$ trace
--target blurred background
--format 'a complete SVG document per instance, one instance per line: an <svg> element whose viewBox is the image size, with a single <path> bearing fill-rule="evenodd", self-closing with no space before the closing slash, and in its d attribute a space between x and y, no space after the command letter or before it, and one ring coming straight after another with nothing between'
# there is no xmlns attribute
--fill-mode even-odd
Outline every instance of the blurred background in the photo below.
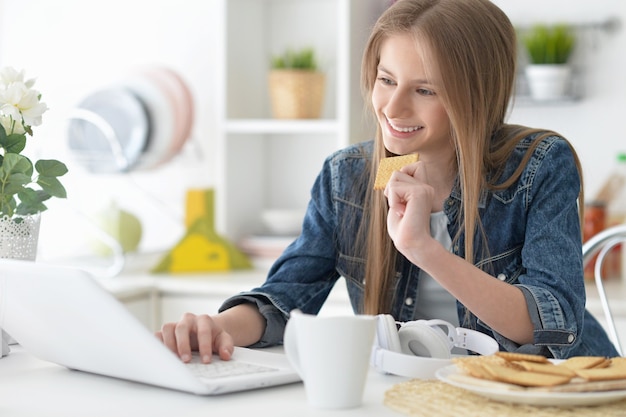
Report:
<svg viewBox="0 0 626 417"><path fill-rule="evenodd" d="M36 157L55 158L68 163L71 172L63 179L70 197L67 201L52 201L43 221L40 248L42 258L52 258L77 250L73 237L78 221L75 212L93 212L114 202L140 217L143 226L140 252L163 251L175 244L184 232L185 195L188 188L212 187L221 182L223 171L218 168L226 157L224 147L219 144L224 89L223 50L229 43L225 38L223 1L179 0L175 1L125 0L92 1L70 0L0 0L0 65L24 69L28 78L37 77L36 85L50 109L30 141ZM621 0L525 0L494 0L509 16L515 25L528 26L538 22L565 22L578 25L581 35L575 56L576 89L573 95L559 102L537 103L522 97L516 100L509 122L553 129L570 139L577 148L585 170L586 192L592 197L612 170L617 152L626 151L626 132L623 126L626 114L626 31L619 25L626 20L626 3ZM166 164L155 169L127 174L94 175L77 163L67 146L67 129L69 116L78 103L91 92L115 83L145 67L165 66L174 70L185 80L193 96L195 116L191 132L181 152ZM308 172L297 186L305 190L296 208L300 209L323 159L324 149L307 166ZM239 18L254 19L256 15L243 12ZM388 5L388 0L379 0L379 11ZM359 79L356 67L350 77ZM333 60L325 60L326 67L332 66ZM370 138L349 138L354 142ZM247 175L244 166L238 174ZM319 26L315 32L324 37ZM245 97L247 90L237 92ZM294 3L311 3L299 0Z"/></svg>

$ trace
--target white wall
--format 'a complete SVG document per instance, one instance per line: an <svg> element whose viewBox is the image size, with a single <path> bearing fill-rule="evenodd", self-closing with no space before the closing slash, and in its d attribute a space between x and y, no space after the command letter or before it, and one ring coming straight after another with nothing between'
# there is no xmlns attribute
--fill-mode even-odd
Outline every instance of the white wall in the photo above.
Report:
<svg viewBox="0 0 626 417"><path fill-rule="evenodd" d="M144 223L143 249L150 250L170 247L180 236L183 230L181 221L185 188L193 186L212 184L212 134L214 123L213 99L216 38L214 2L193 0L164 1L136 0L85 1L79 0L0 0L0 66L8 65L25 70L28 77L37 77L37 85L50 109L44 116L43 124L36 128L29 149L40 157L61 159L68 164L71 173L62 178L68 189L68 202L55 201L44 215L42 228L56 227L51 231L42 230L42 240L50 235L52 242L41 241L40 252L52 251L56 256L61 248L54 241L60 236L74 235L73 230L82 226L67 209L67 202L82 211L89 212L114 197L121 206L140 215ZM150 65L165 65L179 72L188 83L194 95L196 115L191 141L175 161L162 169L125 176L92 176L75 162L65 149L68 111L85 96ZM64 224L65 232L60 234L57 230L63 220L55 218L64 214L70 215L70 224ZM152 197L157 196L163 202L156 202ZM72 246L67 238L67 246Z"/></svg>
<svg viewBox="0 0 626 417"><path fill-rule="evenodd" d="M9 65L27 70L27 75L38 77L37 84L51 110L44 115L44 124L36 129L32 145L46 158L56 157L68 162L72 173L66 178L71 204L84 210L86 205L113 196L124 206L141 214L146 231L141 248L148 250L170 247L183 231L180 221L186 187L213 184L214 130L215 53L218 40L215 2L210 0L153 1L149 0L109 0L105 2L76 0L0 0L0 66ZM149 64L163 64L180 71L194 92L197 110L192 143L173 164L148 174L135 174L130 177L94 177L73 164L64 148L67 112L85 95ZM626 31L624 27L615 34L598 33L593 39L585 37L577 62L584 90L582 100L561 105L517 106L511 114L511 122L553 129L568 137L578 149L584 165L588 194L592 195L606 176L617 151L626 149L626 133L623 126L626 114ZM517 23L565 20L580 23L599 23L612 16L626 23L626 3L622 0L493 0ZM44 221L59 227L58 221L47 221L67 210L55 209L45 214ZM167 209L144 196L141 189L159 195ZM59 250L59 245L44 241L42 250ZM60 235L56 232L43 235L53 241ZM56 202L50 206L66 207Z"/></svg>

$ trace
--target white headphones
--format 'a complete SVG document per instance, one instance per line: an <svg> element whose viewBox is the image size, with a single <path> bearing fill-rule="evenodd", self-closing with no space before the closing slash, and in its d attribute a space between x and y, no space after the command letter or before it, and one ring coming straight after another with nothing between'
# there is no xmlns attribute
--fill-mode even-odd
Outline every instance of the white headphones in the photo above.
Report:
<svg viewBox="0 0 626 417"><path fill-rule="evenodd" d="M443 320L420 320L402 323L398 330L396 322L391 315L377 315L377 329L375 342L372 352L371 363L380 372L422 379L434 378L436 370L452 363L452 349L456 347L469 350L482 355L492 355L500 349L496 340L485 334L477 331L455 326Z"/></svg>

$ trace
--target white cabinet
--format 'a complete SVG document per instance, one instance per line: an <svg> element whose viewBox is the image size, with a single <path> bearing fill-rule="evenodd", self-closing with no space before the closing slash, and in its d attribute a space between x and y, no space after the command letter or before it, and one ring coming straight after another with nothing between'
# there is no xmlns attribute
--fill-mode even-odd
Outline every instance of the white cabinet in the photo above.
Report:
<svg viewBox="0 0 626 417"><path fill-rule="evenodd" d="M359 142L373 137L373 131L364 114L359 82L362 51L373 23L388 4L388 0L220 0L220 12L225 16L221 30L220 51L215 61L218 66L218 132L216 200L216 227L221 234L234 240L260 231L260 212L265 209L304 209L308 201L310 189L325 157L335 150L354 142ZM297 48L314 47L321 68L326 74L326 92L321 118L312 120L279 120L272 119L267 80L271 56L282 53L287 48Z"/></svg>

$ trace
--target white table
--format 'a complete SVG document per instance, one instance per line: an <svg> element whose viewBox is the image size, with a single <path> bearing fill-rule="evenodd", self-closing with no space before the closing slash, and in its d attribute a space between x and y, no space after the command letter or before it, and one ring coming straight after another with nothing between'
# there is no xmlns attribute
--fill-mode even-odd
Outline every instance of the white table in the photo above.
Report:
<svg viewBox="0 0 626 417"><path fill-rule="evenodd" d="M402 416L383 404L384 392L394 384L407 379L402 377L383 375L371 369L366 385L363 407L345 410L325 410L312 408L307 404L303 384L299 383L245 392L208 397L178 392L136 383L69 370L63 367L37 359L20 347L13 345L10 355L0 359L0 417L179 417L246 416L325 416L330 415L353 416Z"/></svg>

